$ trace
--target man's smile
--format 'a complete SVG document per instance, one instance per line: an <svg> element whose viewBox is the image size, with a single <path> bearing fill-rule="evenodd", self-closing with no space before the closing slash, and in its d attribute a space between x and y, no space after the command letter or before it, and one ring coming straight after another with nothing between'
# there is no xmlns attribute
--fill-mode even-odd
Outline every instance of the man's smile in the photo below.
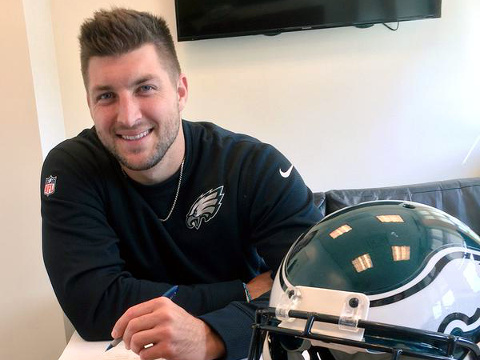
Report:
<svg viewBox="0 0 480 360"><path fill-rule="evenodd" d="M119 137L125 140L132 141L138 140L143 138L150 134L150 133L152 130L153 129L149 129L135 135L121 135L123 134L116 135Z"/></svg>

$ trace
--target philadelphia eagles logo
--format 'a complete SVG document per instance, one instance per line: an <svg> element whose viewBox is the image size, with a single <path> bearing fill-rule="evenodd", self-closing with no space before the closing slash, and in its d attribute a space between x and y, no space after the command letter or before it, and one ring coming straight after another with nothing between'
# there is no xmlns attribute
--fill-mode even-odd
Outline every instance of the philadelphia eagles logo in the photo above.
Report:
<svg viewBox="0 0 480 360"><path fill-rule="evenodd" d="M224 196L224 191L223 193L224 186L219 186L218 188L212 189L205 193L199 196L199 198L194 202L189 211L186 217L186 224L189 229L199 229L203 221L207 222L211 220L218 212L222 204L222 200Z"/></svg>

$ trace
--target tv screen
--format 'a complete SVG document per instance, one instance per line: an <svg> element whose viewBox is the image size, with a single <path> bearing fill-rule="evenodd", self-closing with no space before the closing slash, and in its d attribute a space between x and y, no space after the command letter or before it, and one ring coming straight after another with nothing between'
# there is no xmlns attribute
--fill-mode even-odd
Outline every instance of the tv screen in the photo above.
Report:
<svg viewBox="0 0 480 360"><path fill-rule="evenodd" d="M441 0L175 0L178 40L182 41L259 34L272 35L288 31L306 30L344 26L362 26L374 24L430 18L437 18L441 16Z"/></svg>

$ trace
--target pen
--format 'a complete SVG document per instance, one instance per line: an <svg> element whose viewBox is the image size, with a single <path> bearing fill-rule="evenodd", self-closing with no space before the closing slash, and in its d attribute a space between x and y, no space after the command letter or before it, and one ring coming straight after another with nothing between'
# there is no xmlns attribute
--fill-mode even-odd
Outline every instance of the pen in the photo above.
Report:
<svg viewBox="0 0 480 360"><path fill-rule="evenodd" d="M162 296L167 298L172 299L175 295L177 293L178 287L179 286L175 285L165 292ZM121 336L120 338L115 339L110 343L105 351L107 351L118 345L122 340Z"/></svg>

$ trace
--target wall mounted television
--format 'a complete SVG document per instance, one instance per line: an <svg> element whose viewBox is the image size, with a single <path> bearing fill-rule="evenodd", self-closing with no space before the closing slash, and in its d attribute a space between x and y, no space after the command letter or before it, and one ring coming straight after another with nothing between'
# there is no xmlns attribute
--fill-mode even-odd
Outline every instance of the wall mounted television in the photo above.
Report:
<svg viewBox="0 0 480 360"><path fill-rule="evenodd" d="M185 41L259 34L274 35L284 32L347 26L365 27L376 23L387 23L441 17L441 0L175 0L178 41Z"/></svg>

